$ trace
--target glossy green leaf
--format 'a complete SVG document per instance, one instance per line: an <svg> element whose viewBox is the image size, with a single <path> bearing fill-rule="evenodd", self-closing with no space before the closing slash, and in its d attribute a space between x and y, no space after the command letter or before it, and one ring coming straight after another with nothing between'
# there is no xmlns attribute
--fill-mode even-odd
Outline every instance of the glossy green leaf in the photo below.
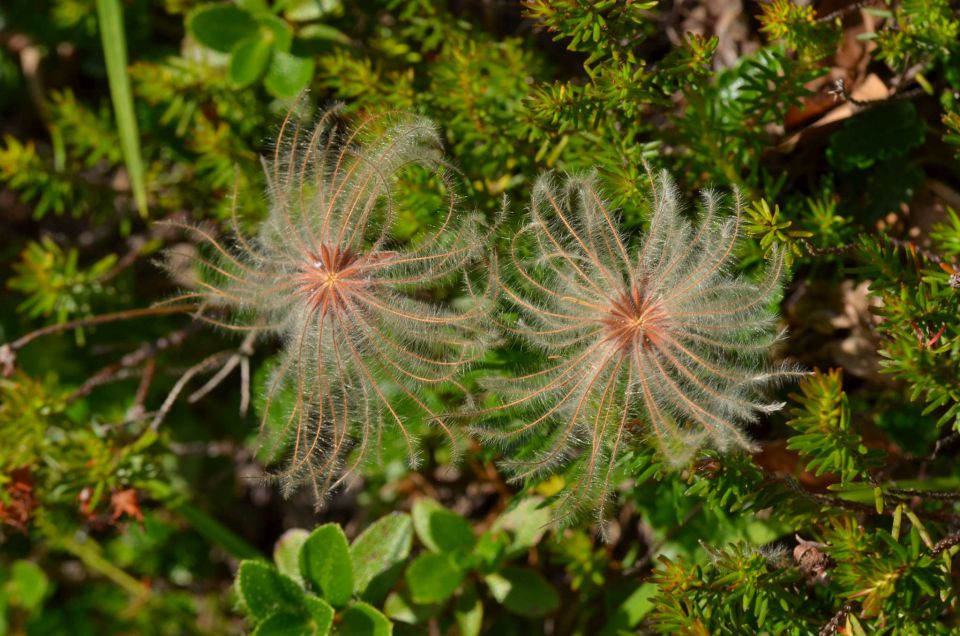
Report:
<svg viewBox="0 0 960 636"><path fill-rule="evenodd" d="M243 40L257 35L259 27L256 21L250 13L228 4L214 4L200 7L189 15L186 25L189 31L201 44L215 50L226 53Z"/></svg>
<svg viewBox="0 0 960 636"><path fill-rule="evenodd" d="M305 22L316 20L329 13L336 11L341 8L341 4L340 0L287 0L283 3L283 15L285 19L295 22Z"/></svg>
<svg viewBox="0 0 960 636"><path fill-rule="evenodd" d="M270 44L272 49L276 51L289 52L293 38L293 32L291 28L284 20L272 15L265 15L258 18L258 22L260 26L261 37L264 37Z"/></svg>
<svg viewBox="0 0 960 636"><path fill-rule="evenodd" d="M240 87L248 86L255 81L263 74L271 55L271 42L259 34L242 41L235 46L231 55L229 67L229 77L233 83Z"/></svg>
<svg viewBox="0 0 960 636"><path fill-rule="evenodd" d="M530 617L542 617L554 611L559 605L559 596L554 588L538 573L529 569L517 567L506 567L499 573L486 576L485 580L494 598L509 610L520 615Z"/></svg>
<svg viewBox="0 0 960 636"><path fill-rule="evenodd" d="M316 528L305 541L300 551L300 571L305 580L334 607L343 607L352 597L354 587L353 567L346 538L341 528L336 524L330 523Z"/></svg>
<svg viewBox="0 0 960 636"><path fill-rule="evenodd" d="M425 552L421 554L410 564L405 573L405 579L413 601L419 604L425 604L438 603L444 601L454 593L464 578L464 573L450 554Z"/></svg>
<svg viewBox="0 0 960 636"><path fill-rule="evenodd" d="M510 554L518 554L527 550L538 543L548 528L552 520L552 513L550 507L543 505L544 499L540 497L529 497L521 500L518 504L496 519L491 530L507 530L511 532L513 539L508 549Z"/></svg>
<svg viewBox="0 0 960 636"><path fill-rule="evenodd" d="M473 549L476 539L469 523L459 515L445 508L432 499L420 498L414 504L412 510L413 524L419 539L427 548L434 552L451 552L458 551L467 552Z"/></svg>
<svg viewBox="0 0 960 636"><path fill-rule="evenodd" d="M393 621L417 625L422 624L435 616L444 607L436 605L418 605L410 597L409 590L403 589L398 592L392 592L387 596L382 605L383 613Z"/></svg>
<svg viewBox="0 0 960 636"><path fill-rule="evenodd" d="M483 621L483 605L482 601L477 593L476 587L471 583L466 586L463 592L457 599L454 609L454 613L461 636L479 636Z"/></svg>
<svg viewBox="0 0 960 636"><path fill-rule="evenodd" d="M265 87L276 97L285 98L290 98L294 97L307 86L312 78L314 69L314 60L309 58L302 58L280 51L275 51L272 57L268 72L264 82Z"/></svg>
<svg viewBox="0 0 960 636"><path fill-rule="evenodd" d="M24 560L16 560L10 569L10 579L7 584L7 593L11 602L19 607L29 611L39 608L49 588L49 580L44 571L33 562Z"/></svg>
<svg viewBox="0 0 960 636"><path fill-rule="evenodd" d="M235 0L236 6L258 17L263 14L270 14L270 8L268 5L267 0Z"/></svg>
<svg viewBox="0 0 960 636"><path fill-rule="evenodd" d="M303 39L327 41L346 45L351 43L350 39L347 35L335 28L322 24L317 23L306 26L298 32L298 36Z"/></svg>
<svg viewBox="0 0 960 636"><path fill-rule="evenodd" d="M619 607L601 631L599 636L616 636L624 631L631 632L654 608L653 597L657 594L658 588L656 584L647 582L636 588Z"/></svg>
<svg viewBox="0 0 960 636"><path fill-rule="evenodd" d="M507 556L507 550L511 544L511 540L507 532L490 530L482 534L478 539L472 554L476 561L480 570L484 572L494 572L500 568Z"/></svg>

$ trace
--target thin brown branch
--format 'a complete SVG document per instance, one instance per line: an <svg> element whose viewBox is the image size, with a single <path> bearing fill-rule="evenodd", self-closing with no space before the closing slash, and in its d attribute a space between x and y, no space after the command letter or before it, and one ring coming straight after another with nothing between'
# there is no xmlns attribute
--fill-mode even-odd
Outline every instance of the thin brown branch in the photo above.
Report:
<svg viewBox="0 0 960 636"><path fill-rule="evenodd" d="M182 305L169 305L126 310L93 316L44 327L27 334L10 343L5 344L0 349L8 348L14 352L38 338L48 335L59 333L73 329L101 324L150 316L154 316L194 312L200 307L196 304L186 304Z"/></svg>
<svg viewBox="0 0 960 636"><path fill-rule="evenodd" d="M957 545L960 545L960 531L946 536L937 542L932 548L931 553L935 557L940 555L945 551Z"/></svg>
<svg viewBox="0 0 960 636"><path fill-rule="evenodd" d="M833 636L838 633L841 624L853 608L853 601L847 601L841 608L819 632L817 636Z"/></svg>
<svg viewBox="0 0 960 636"><path fill-rule="evenodd" d="M858 0L858 1L822 16L817 16L816 21L821 23L832 21L837 18L872 5L878 4L878 0Z"/></svg>
<svg viewBox="0 0 960 636"><path fill-rule="evenodd" d="M890 494L906 498L910 498L914 497L948 501L960 500L960 492L952 491L927 491L908 488L902 488L888 487L884 489L885 494Z"/></svg>
<svg viewBox="0 0 960 636"><path fill-rule="evenodd" d="M144 411L144 406L156 369L156 357L149 357L145 363L142 377L135 398L134 403L129 411L128 418L139 417Z"/></svg>
<svg viewBox="0 0 960 636"><path fill-rule="evenodd" d="M253 352L252 346L258 332L252 330L245 338L235 354L229 358L223 367L202 387L188 397L188 402L192 404L198 401L222 383L225 378L239 365L241 366L242 385L245 385L249 375L249 366L244 373L244 364L249 364L249 358ZM243 393L241 407L241 411L245 413L249 400L249 391L246 386L242 386Z"/></svg>
<svg viewBox="0 0 960 636"><path fill-rule="evenodd" d="M69 403L87 395L96 387L116 379L119 372L145 363L149 364L157 354L169 348L179 346L190 335L199 329L201 323L192 323L187 326L170 333L152 342L145 343L135 350L125 355L117 361L103 368L92 376L66 399ZM138 403L142 404L145 398L140 399L141 393L145 393L143 382L138 390ZM153 374L145 372L144 378Z"/></svg>
<svg viewBox="0 0 960 636"><path fill-rule="evenodd" d="M871 108L890 101L911 99L923 93L922 89L917 88L891 95L885 98L866 100L860 100L852 96L848 91L844 80L842 78L835 80L832 84L832 88L827 92L836 99L849 103L861 109Z"/></svg>

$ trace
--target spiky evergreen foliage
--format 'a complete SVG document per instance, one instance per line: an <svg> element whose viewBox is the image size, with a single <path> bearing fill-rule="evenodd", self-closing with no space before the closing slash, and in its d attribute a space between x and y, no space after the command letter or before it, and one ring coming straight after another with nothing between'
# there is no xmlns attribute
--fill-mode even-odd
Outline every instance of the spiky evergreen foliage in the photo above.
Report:
<svg viewBox="0 0 960 636"><path fill-rule="evenodd" d="M499 409L537 407L529 419L481 430L484 436L508 445L541 434L546 444L505 462L516 478L539 477L573 463L572 476L562 498L571 511L605 500L618 459L639 437L650 436L672 463L681 464L702 446L754 448L741 425L783 405L759 401L756 390L776 380L801 373L786 366L771 368L763 362L768 349L777 339L776 314L769 308L785 267L782 253L776 252L762 281L756 284L731 272L731 261L741 222L742 204L735 196L733 217L723 217L721 199L714 191L702 196L703 215L697 226L687 221L671 178L664 171L650 190L650 230L637 247L631 245L603 200L594 178L569 177L561 187L550 173L534 184L529 223L513 238L510 254L515 284L504 291L522 316L511 331L548 357L549 365L528 375L488 383L504 399ZM528 243L533 256L525 259L520 246Z"/></svg>
<svg viewBox="0 0 960 636"><path fill-rule="evenodd" d="M424 289L456 279L484 246L482 218L475 214L461 214L443 164L438 133L430 120L410 115L390 115L365 119L352 131L342 127L335 108L324 112L313 126L302 126L291 114L283 123L272 159L266 162L270 212L257 237L249 242L241 234L231 250L201 229L193 229L216 252L216 260L198 259L209 280L199 280L197 290L181 297L203 301L202 319L227 328L281 338L284 346L268 389L264 421L279 407L285 414L282 432L270 431L269 439L290 444L292 457L281 476L288 490L304 482L312 485L319 499L340 482L347 454L355 450L351 470L366 460L370 451L381 448L384 430L393 426L403 435L411 464L417 464L418 445L407 418L411 412L435 420L435 411L418 396L421 385L455 382L455 376L484 347L483 321L491 299L476 297L469 311L453 311L421 299ZM395 180L416 166L431 172L445 186L447 206L440 226L413 246L396 244L389 234L398 211L394 198ZM225 323L215 312L226 309L233 318ZM274 401L282 390L293 396ZM453 433L438 421L452 442Z"/></svg>

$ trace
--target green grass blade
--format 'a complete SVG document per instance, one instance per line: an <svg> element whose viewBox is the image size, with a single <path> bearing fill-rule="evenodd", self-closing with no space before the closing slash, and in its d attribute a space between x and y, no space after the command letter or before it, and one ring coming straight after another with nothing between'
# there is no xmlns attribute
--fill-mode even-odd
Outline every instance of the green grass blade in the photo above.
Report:
<svg viewBox="0 0 960 636"><path fill-rule="evenodd" d="M171 507L189 522L198 533L233 556L238 559L255 559L264 560L265 556L261 552L211 516L186 502L182 502Z"/></svg>
<svg viewBox="0 0 960 636"><path fill-rule="evenodd" d="M148 214L144 167L140 151L138 126L134 113L133 101L129 78L127 74L127 54L120 0L97 0L96 4L101 37L104 51L110 91L124 158L136 204L141 216L145 218Z"/></svg>

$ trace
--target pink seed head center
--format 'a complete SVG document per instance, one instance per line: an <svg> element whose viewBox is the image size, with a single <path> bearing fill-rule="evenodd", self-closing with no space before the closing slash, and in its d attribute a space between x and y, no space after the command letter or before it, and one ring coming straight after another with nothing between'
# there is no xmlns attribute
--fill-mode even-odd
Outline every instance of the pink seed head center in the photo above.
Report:
<svg viewBox="0 0 960 636"><path fill-rule="evenodd" d="M660 304L643 293L639 287L634 286L628 291L623 293L612 302L606 316L600 320L606 329L606 339L616 344L622 351L626 352L638 347L647 347L659 343L665 328L664 313Z"/></svg>
<svg viewBox="0 0 960 636"><path fill-rule="evenodd" d="M363 271L367 258L351 250L322 244L317 254L310 253L296 276L297 292L306 297L308 304L322 315L342 309L368 285Z"/></svg>

